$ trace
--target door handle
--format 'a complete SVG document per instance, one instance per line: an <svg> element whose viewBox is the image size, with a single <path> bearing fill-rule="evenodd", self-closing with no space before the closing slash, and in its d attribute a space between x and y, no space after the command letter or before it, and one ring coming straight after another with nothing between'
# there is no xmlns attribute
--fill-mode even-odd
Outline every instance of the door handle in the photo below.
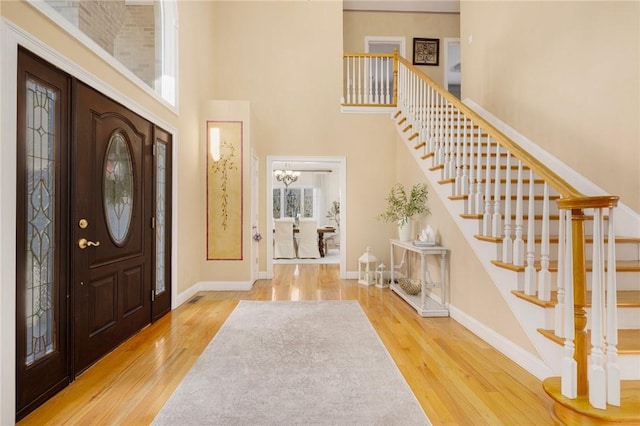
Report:
<svg viewBox="0 0 640 426"><path fill-rule="evenodd" d="M78 246L79 248L84 250L85 249L88 247L96 247L100 245L100 242L98 241L95 242L91 241L86 240L88 239L82 238L78 240Z"/></svg>

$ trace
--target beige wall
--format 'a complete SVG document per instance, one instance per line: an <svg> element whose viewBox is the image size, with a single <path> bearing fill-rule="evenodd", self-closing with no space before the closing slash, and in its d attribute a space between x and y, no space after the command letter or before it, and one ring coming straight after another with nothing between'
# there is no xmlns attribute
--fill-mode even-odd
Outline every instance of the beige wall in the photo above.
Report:
<svg viewBox="0 0 640 426"><path fill-rule="evenodd" d="M413 57L413 38L440 38L439 46L440 54L438 66L418 66L418 68L442 86L444 75L443 67L444 55L444 38L459 38L459 15L450 13L420 13L344 11L344 52L355 53L364 52L364 42L365 36L405 37L406 49L406 58L412 63Z"/></svg>
<svg viewBox="0 0 640 426"><path fill-rule="evenodd" d="M621 201L638 212L640 206L640 2L587 1L575 2L496 2L462 1L461 6L461 42L463 64L462 83L462 98L470 98L610 193L620 195Z"/></svg>
<svg viewBox="0 0 640 426"><path fill-rule="evenodd" d="M357 270L357 259L369 244L376 253L387 253L389 236L374 217L383 207L383 194L393 181L394 130L388 115L342 114L339 105L342 88L342 3L335 1L317 2L215 2L212 39L225 41L215 44L214 63L205 73L213 82L213 93L217 99L248 100L251 104L252 143L260 159L260 228L266 231L266 185L264 173L267 155L306 156L343 156L347 158L347 270ZM262 239L260 250L260 271L266 270L266 239ZM214 279L217 271L212 267L202 276L203 280Z"/></svg>

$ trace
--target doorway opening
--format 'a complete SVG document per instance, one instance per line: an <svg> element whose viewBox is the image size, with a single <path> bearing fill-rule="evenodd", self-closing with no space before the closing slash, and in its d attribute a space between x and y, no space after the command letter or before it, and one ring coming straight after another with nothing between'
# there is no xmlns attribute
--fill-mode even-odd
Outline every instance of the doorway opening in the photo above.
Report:
<svg viewBox="0 0 640 426"><path fill-rule="evenodd" d="M444 41L444 85L445 89L451 93L459 99L461 98L461 63L460 38L445 38Z"/></svg>
<svg viewBox="0 0 640 426"><path fill-rule="evenodd" d="M266 171L266 191L267 197L266 212L267 278L273 278L273 263L339 263L341 278L346 278L346 185L346 158L339 157L268 156ZM299 258L295 248L286 255L286 259L274 259L276 255L274 231L276 220L290 218L296 224L307 221L315 222L317 233L318 255L303 255ZM276 171L295 174L295 179L277 180ZM337 202L338 212L334 211ZM296 241L294 232L294 247ZM339 259L336 262L330 259Z"/></svg>

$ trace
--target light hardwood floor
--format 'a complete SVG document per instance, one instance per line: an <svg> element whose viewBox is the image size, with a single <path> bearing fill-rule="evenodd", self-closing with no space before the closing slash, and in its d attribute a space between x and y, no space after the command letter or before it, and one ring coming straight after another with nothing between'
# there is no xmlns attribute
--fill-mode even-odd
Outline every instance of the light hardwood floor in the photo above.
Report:
<svg viewBox="0 0 640 426"><path fill-rule="evenodd" d="M430 419L434 425L548 425L553 423L550 413L551 402L542 389L541 382L450 318L422 318L402 300L388 290L359 285L353 280L339 280L337 265L300 265L299 276L294 275L294 265L275 265L273 280L259 280L249 292L203 292L139 333L102 359L61 392L20 422L19 425L69 424L88 425L128 425L149 424L240 300L358 300Z"/></svg>

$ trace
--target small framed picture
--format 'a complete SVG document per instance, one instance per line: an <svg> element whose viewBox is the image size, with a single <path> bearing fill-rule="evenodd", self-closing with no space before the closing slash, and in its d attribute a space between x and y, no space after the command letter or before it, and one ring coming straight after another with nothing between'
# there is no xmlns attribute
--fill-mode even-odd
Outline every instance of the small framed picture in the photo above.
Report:
<svg viewBox="0 0 640 426"><path fill-rule="evenodd" d="M423 65L438 66L439 62L439 39L423 38L413 38L413 65Z"/></svg>

